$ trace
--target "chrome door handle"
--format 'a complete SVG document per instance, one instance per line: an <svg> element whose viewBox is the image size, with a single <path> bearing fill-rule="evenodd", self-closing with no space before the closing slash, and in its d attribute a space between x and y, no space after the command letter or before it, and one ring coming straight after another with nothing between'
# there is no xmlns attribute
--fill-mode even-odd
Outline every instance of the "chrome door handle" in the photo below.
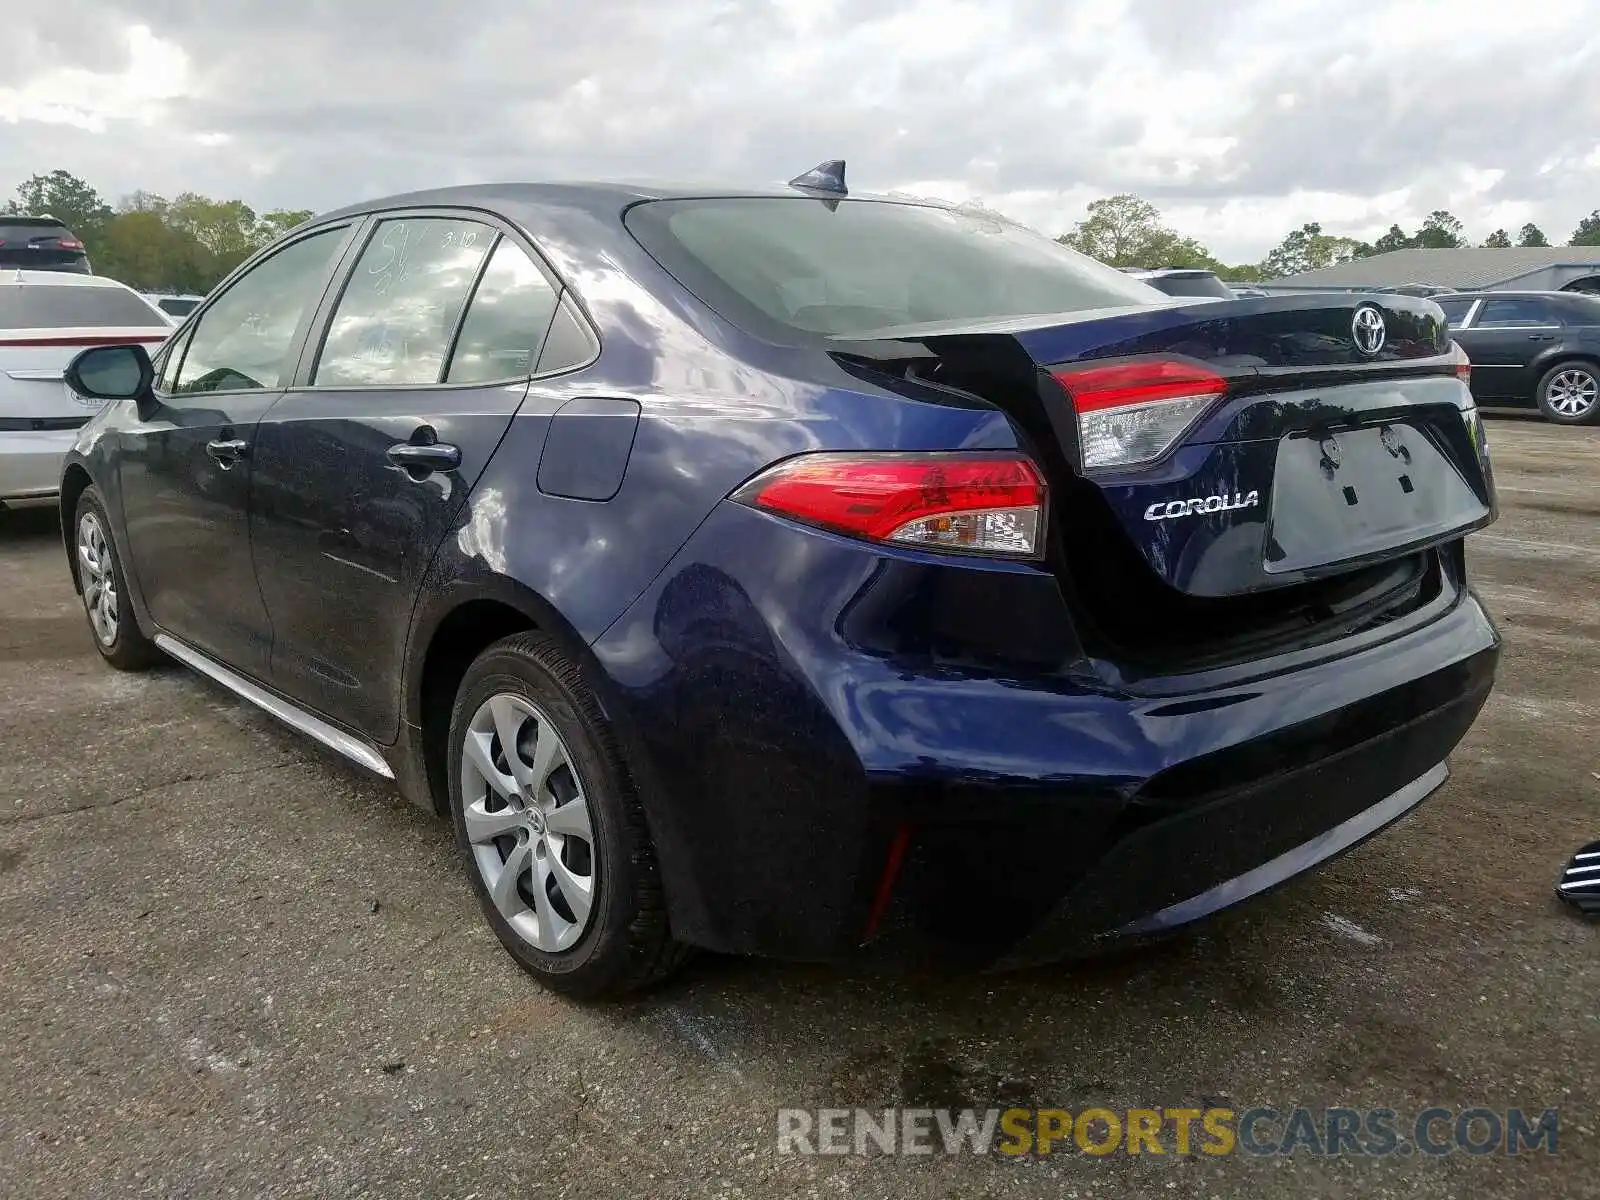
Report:
<svg viewBox="0 0 1600 1200"><path fill-rule="evenodd" d="M409 442L392 445L386 453L390 461L416 476L428 473L454 470L460 466L462 458L460 449L455 445L440 443L421 444Z"/></svg>
<svg viewBox="0 0 1600 1200"><path fill-rule="evenodd" d="M207 443L206 451L209 456L225 469L233 465L246 456L248 444L243 438L216 439Z"/></svg>

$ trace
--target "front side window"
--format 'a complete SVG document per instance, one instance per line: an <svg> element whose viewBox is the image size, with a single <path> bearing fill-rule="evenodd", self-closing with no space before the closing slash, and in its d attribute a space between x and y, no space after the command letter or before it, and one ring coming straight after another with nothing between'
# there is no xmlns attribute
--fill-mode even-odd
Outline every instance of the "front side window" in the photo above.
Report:
<svg viewBox="0 0 1600 1200"><path fill-rule="evenodd" d="M186 347L192 336L192 330L181 335L181 340L175 339L169 340L163 347L160 355L154 364L156 373L155 389L162 393L170 393L174 391L178 372L183 360Z"/></svg>
<svg viewBox="0 0 1600 1200"><path fill-rule="evenodd" d="M392 387L438 383L465 301L498 234L490 228L471 220L425 217L389 219L378 224L350 276L332 318L312 381L314 386L347 387Z"/></svg>
<svg viewBox="0 0 1600 1200"><path fill-rule="evenodd" d="M1548 303L1539 298L1519 297L1521 298L1489 299L1485 301L1483 309L1475 323L1475 328L1494 328L1544 326L1559 324L1557 316Z"/></svg>
<svg viewBox="0 0 1600 1200"><path fill-rule="evenodd" d="M302 317L319 301L330 261L344 240L344 228L326 230L292 243L249 270L201 314L180 365L172 391L176 393L273 389L287 386L295 369L291 353Z"/></svg>
<svg viewBox="0 0 1600 1200"><path fill-rule="evenodd" d="M1041 315L1101 308L1168 304L1172 301L1144 283L998 216L917 204L862 200L822 201L804 197L749 197L650 201L628 209L626 225L648 252L705 304L736 324L772 326L801 335L883 336L897 327Z"/></svg>
<svg viewBox="0 0 1600 1200"><path fill-rule="evenodd" d="M447 375L449 383L486 382L531 376L537 365L534 357L544 339L556 306L557 294L544 275L524 251L508 239L500 239L466 312Z"/></svg>

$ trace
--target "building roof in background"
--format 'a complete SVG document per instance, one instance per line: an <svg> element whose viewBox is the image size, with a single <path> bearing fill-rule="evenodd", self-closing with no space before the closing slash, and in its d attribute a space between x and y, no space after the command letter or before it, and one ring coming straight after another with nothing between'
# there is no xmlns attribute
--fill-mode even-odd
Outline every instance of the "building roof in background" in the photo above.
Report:
<svg viewBox="0 0 1600 1200"><path fill-rule="evenodd" d="M1293 286L1400 286L1408 284L1428 284L1462 289L1481 288L1511 280L1552 265L1572 263L1592 264L1600 271L1600 247L1535 247L1438 249L1402 249L1286 277L1272 282Z"/></svg>

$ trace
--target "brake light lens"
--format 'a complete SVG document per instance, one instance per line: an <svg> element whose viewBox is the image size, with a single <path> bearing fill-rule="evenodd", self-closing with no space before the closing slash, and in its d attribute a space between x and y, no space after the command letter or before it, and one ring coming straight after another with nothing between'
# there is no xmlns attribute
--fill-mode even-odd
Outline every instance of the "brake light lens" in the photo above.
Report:
<svg viewBox="0 0 1600 1200"><path fill-rule="evenodd" d="M62 237L58 239L57 246L61 249L77 250L83 248L83 243L78 239L71 237Z"/></svg>
<svg viewBox="0 0 1600 1200"><path fill-rule="evenodd" d="M1035 558L1041 554L1047 489L1037 468L1027 457L954 454L857 454L819 453L799 456L771 468L734 492L732 500L850 536L929 549Z"/></svg>
<svg viewBox="0 0 1600 1200"><path fill-rule="evenodd" d="M1471 364L1470 359L1464 348L1457 343L1452 342L1452 355L1454 362L1454 371L1457 377L1465 384L1470 386L1471 374Z"/></svg>
<svg viewBox="0 0 1600 1200"><path fill-rule="evenodd" d="M1157 460L1173 447L1228 386L1225 378L1199 364L1181 360L1151 359L1126 362L1058 367L1051 373L1067 392L1077 417L1080 445L1085 470L1135 467Z"/></svg>

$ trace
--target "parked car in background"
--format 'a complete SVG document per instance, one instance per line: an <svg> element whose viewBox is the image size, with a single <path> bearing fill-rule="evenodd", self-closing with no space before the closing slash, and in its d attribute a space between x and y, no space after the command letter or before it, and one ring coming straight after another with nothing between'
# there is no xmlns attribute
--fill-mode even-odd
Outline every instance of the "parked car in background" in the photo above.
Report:
<svg viewBox="0 0 1600 1200"><path fill-rule="evenodd" d="M1310 868L1400 818L1435 790L1492 685L1500 640L1466 583L1463 538L1496 513L1481 427L1438 308L1411 297L1173 298L1033 232L948 206L850 195L832 163L779 190L714 192L573 184L450 188L372 201L320 216L246 263L213 291L153 361L138 346L84 350L70 378L107 401L67 456L60 500L70 565L99 653L118 669L175 657L447 816L488 924L515 959L550 987L593 997L659 980L690 945L800 959L937 960L1016 967L1180 927Z"/></svg>
<svg viewBox="0 0 1600 1200"><path fill-rule="evenodd" d="M189 294L174 295L168 294L149 294L148 298L163 312L172 318L172 324L178 324L204 300L204 296Z"/></svg>
<svg viewBox="0 0 1600 1200"><path fill-rule="evenodd" d="M1440 285L1408 284L1374 288L1374 291L1381 293L1407 295L1421 297L1435 297L1454 294L1456 289Z"/></svg>
<svg viewBox="0 0 1600 1200"><path fill-rule="evenodd" d="M1135 269L1126 269L1125 272L1167 295L1189 298L1234 299L1235 292L1212 271L1203 269L1181 268L1164 268L1155 270Z"/></svg>
<svg viewBox="0 0 1600 1200"><path fill-rule="evenodd" d="M0 272L0 508L53 501L58 490L62 459L82 427L102 404L73 393L63 380L63 368L85 347L136 341L153 352L172 331L168 319L131 288L105 277L48 271L14 270Z"/></svg>
<svg viewBox="0 0 1600 1200"><path fill-rule="evenodd" d="M0 270L15 269L61 271L90 274L91 268L84 244L67 226L52 216L0 215Z"/></svg>
<svg viewBox="0 0 1600 1200"><path fill-rule="evenodd" d="M1548 421L1573 425L1600 423L1600 296L1571 292L1539 291L1458 292L1433 298L1445 313L1453 337L1471 359L1471 384L1474 395L1486 406L1537 408Z"/></svg>

